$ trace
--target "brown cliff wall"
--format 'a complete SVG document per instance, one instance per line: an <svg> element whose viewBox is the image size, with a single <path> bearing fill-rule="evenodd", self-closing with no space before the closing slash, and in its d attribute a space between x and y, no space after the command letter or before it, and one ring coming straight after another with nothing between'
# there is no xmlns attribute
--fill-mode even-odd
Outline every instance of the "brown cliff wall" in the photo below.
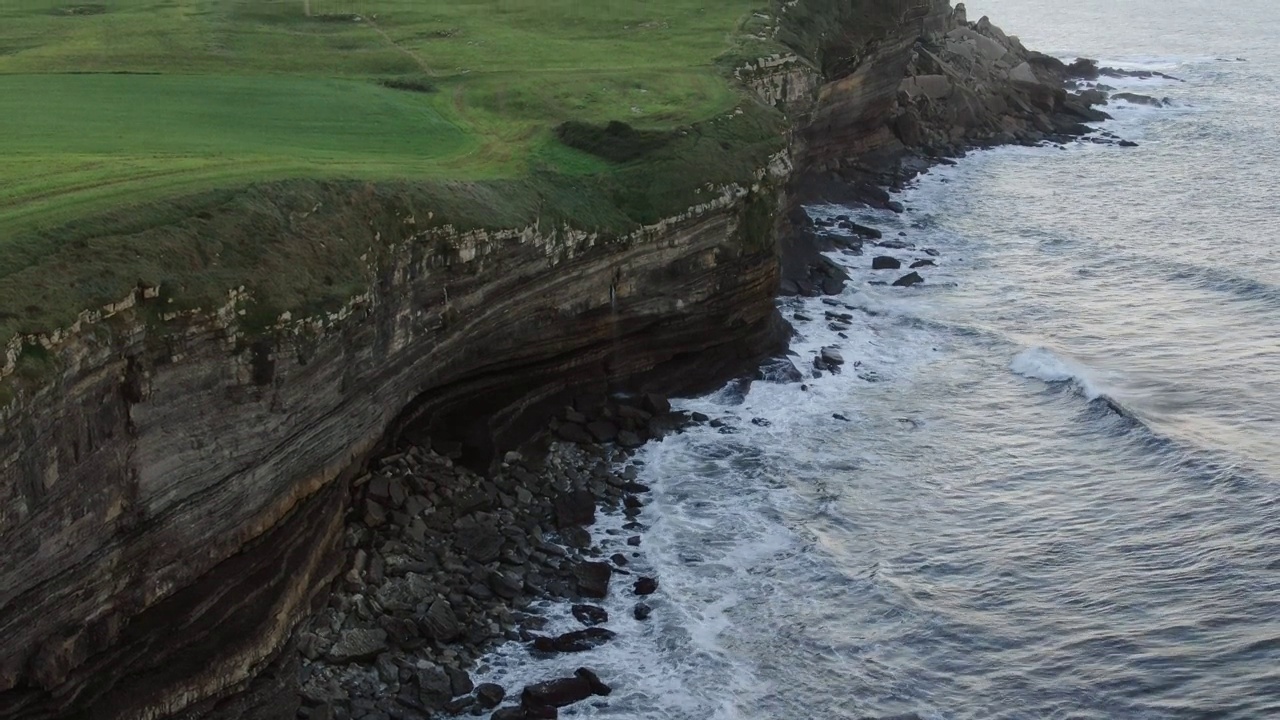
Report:
<svg viewBox="0 0 1280 720"><path fill-rule="evenodd" d="M602 237L567 230L455 233L445 228L418 233L373 269L372 289L335 316L281 323L269 339L247 343L239 330L252 299L236 294L215 318L191 322L160 340L144 321L148 304L124 311L62 350L68 370L32 400L10 409L0 437L0 624L0 717L161 717L243 685L278 651L318 588L340 568L333 555L345 497L340 476L376 446L402 410L451 430L479 455L518 433L528 412L583 385L639 385L676 390L777 349L784 338L771 300L778 282L772 234L786 162L778 161L754 188L728 187L690 212L624 237ZM702 373L682 373L696 357Z"/></svg>

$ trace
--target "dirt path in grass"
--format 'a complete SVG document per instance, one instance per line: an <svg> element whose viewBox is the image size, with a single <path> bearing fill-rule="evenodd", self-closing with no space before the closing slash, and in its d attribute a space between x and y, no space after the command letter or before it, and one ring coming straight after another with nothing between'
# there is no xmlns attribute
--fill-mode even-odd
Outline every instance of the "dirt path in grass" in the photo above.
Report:
<svg viewBox="0 0 1280 720"><path fill-rule="evenodd" d="M381 28L374 20L366 19L367 24L385 40L390 45L413 60L429 78L437 75L421 56L410 49L399 44L390 37L388 33Z"/></svg>

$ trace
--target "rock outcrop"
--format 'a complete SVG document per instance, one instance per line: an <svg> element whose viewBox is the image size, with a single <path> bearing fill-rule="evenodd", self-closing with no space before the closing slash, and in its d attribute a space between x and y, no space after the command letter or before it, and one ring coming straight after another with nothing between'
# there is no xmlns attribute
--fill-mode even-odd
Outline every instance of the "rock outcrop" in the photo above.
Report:
<svg viewBox="0 0 1280 720"><path fill-rule="evenodd" d="M575 394L621 388L686 391L780 349L784 333L771 299L779 282L775 247L759 241L759 208L777 207L785 163L761 170L758 187L726 187L691 211L625 237L602 237L561 228L461 233L442 227L412 233L373 274L370 288L337 314L281 323L246 343L241 308L193 322L158 338L151 333L146 305L119 314L115 334L89 334L63 351L66 370L31 400L9 407L0 434L0 635L0 718L55 718L89 713L102 718L153 718L199 708L246 686L273 662L316 596L341 569L337 544L351 479L383 439L416 429L457 442L476 466L544 420L542 411ZM372 226L369 241L393 228Z"/></svg>

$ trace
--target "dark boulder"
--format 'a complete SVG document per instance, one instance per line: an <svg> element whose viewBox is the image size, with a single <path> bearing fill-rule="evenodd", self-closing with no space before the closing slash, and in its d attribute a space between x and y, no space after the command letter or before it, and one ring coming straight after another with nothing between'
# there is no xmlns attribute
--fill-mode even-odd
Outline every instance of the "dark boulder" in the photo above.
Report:
<svg viewBox="0 0 1280 720"><path fill-rule="evenodd" d="M607 629L598 627L594 627L562 634L552 640L552 647L555 651L565 653L586 651L603 644L616 637L616 633Z"/></svg>
<svg viewBox="0 0 1280 720"><path fill-rule="evenodd" d="M641 407L648 412L654 415L661 415L669 413L672 409L669 400L664 396L653 393L647 393L642 397Z"/></svg>
<svg viewBox="0 0 1280 720"><path fill-rule="evenodd" d="M557 525L561 528L592 525L595 521L596 503L595 498L590 492L583 490L560 494L554 501Z"/></svg>
<svg viewBox="0 0 1280 720"><path fill-rule="evenodd" d="M648 577L642 577L634 582L634 590L635 594L643 596L653 594L658 589L658 580Z"/></svg>
<svg viewBox="0 0 1280 720"><path fill-rule="evenodd" d="M911 269L915 269L924 267L935 266L936 262L931 259L923 259L913 262L910 266Z"/></svg>
<svg viewBox="0 0 1280 720"><path fill-rule="evenodd" d="M883 233L878 229L856 223L850 223L848 229L861 237L873 239L879 239L883 237Z"/></svg>
<svg viewBox="0 0 1280 720"><path fill-rule="evenodd" d="M890 256L876 256L872 262L872 270L893 269L899 269L901 266L901 262L897 259Z"/></svg>
<svg viewBox="0 0 1280 720"><path fill-rule="evenodd" d="M499 705L506 696L505 689L499 685L492 683L483 683L475 688L476 704L485 709L493 708Z"/></svg>
<svg viewBox="0 0 1280 720"><path fill-rule="evenodd" d="M909 287L924 282L924 278L916 272L912 272L904 276L893 282L893 286L898 287Z"/></svg>
<svg viewBox="0 0 1280 720"><path fill-rule="evenodd" d="M340 664L372 660L380 654L388 649L388 640L387 633L381 629L353 629L342 632L338 639L330 648L326 654L329 661Z"/></svg>
<svg viewBox="0 0 1280 720"><path fill-rule="evenodd" d="M603 608L594 605L578 604L574 604L571 609L573 616L583 624L589 626L599 625L608 622L609 618L608 612Z"/></svg>
<svg viewBox="0 0 1280 720"><path fill-rule="evenodd" d="M467 672L458 668L450 667L445 670L450 682L450 691L454 697L470 694L474 688L474 684L471 678Z"/></svg>
<svg viewBox="0 0 1280 720"><path fill-rule="evenodd" d="M652 615L652 608L648 605L644 603L638 603L634 608L633 613L634 619L642 621L646 620Z"/></svg>
<svg viewBox="0 0 1280 720"><path fill-rule="evenodd" d="M594 440L590 433L581 425L575 423L563 422L556 426L555 431L557 436L566 441L581 444L592 444Z"/></svg>
<svg viewBox="0 0 1280 720"><path fill-rule="evenodd" d="M587 427L588 432L594 437L596 441L603 443L612 442L618 435L619 429L614 423L602 420L589 423Z"/></svg>
<svg viewBox="0 0 1280 720"><path fill-rule="evenodd" d="M601 681L598 675L593 671L584 667L579 667L575 672L575 676L587 681L591 688L594 695L603 696L607 696L611 694L612 688Z"/></svg>
<svg viewBox="0 0 1280 720"><path fill-rule="evenodd" d="M442 642L450 642L462 634L462 629L457 617L449 603L442 599L437 599L429 607L426 613L417 620L424 636Z"/></svg>
<svg viewBox="0 0 1280 720"><path fill-rule="evenodd" d="M526 686L521 695L521 705L526 708L535 707L564 707L585 700L593 695L592 687L586 679L578 676L567 678L561 678Z"/></svg>
<svg viewBox="0 0 1280 720"><path fill-rule="evenodd" d="M526 720L527 716L523 707L508 707L496 710L490 717L490 720Z"/></svg>
<svg viewBox="0 0 1280 720"><path fill-rule="evenodd" d="M574 566L573 573L576 579L577 591L585 597L598 598L603 598L607 596L609 582L612 574L612 567L606 562L582 562Z"/></svg>
<svg viewBox="0 0 1280 720"><path fill-rule="evenodd" d="M823 347L820 352L820 358L823 364L829 366L836 366L844 364L845 360L837 348L833 347Z"/></svg>

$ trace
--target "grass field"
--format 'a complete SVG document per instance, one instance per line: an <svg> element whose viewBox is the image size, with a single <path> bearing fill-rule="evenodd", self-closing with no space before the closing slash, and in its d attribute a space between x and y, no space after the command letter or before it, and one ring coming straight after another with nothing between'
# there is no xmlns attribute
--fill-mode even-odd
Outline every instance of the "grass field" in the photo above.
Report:
<svg viewBox="0 0 1280 720"><path fill-rule="evenodd" d="M777 47L758 37L774 0L102 0L82 4L40 0L0 0L0 339L63 327L80 311L119 297L139 281L164 284L183 308L202 306L242 283L273 309L332 306L359 288L355 247L300 253L296 229L276 223L280 208L293 203L300 212L328 202L327 225L311 228L338 235L347 219L334 209L369 194L476 226L551 220L620 231L683 209L705 184L741 181L782 145L776 112L759 107L728 79L727 67ZM610 121L624 121L646 142L645 157L588 151ZM565 122L581 122L578 149L559 141Z"/></svg>
<svg viewBox="0 0 1280 720"><path fill-rule="evenodd" d="M712 117L740 101L714 62L737 42L739 27L761 0L148 0L106 0L84 5L35 0L5 0L0 9L0 235L39 223L48 226L119 202L241 181L306 176L366 178L482 178L520 176L533 161L549 162L570 173L599 169L571 152L547 152L552 126L565 120L625 120L641 127L671 127Z"/></svg>

